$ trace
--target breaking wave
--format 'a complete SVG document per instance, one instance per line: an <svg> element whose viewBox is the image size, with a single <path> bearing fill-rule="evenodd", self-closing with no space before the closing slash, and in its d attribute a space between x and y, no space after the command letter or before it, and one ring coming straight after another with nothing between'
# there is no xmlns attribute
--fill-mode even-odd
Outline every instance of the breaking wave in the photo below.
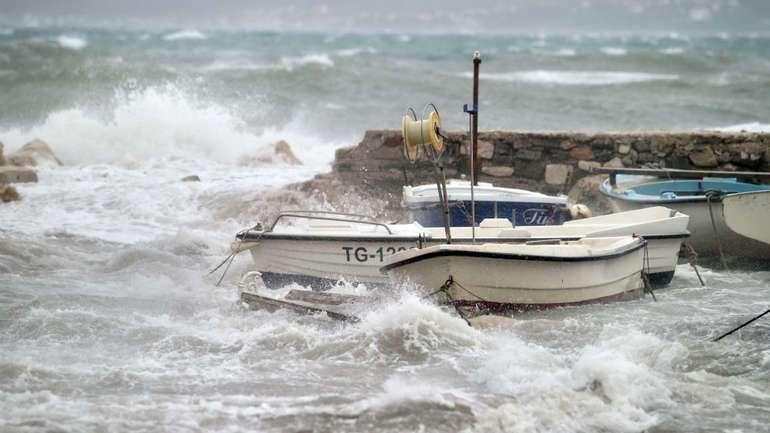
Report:
<svg viewBox="0 0 770 433"><path fill-rule="evenodd" d="M302 130L302 125L292 122L282 128L268 126L260 131L252 130L237 113L217 103L201 100L172 85L166 85L129 92L118 92L115 97L112 111L105 115L78 108L72 108L53 112L40 124L30 128L14 127L0 131L0 138L10 152L35 138L46 140L65 164L109 163L139 161L155 158L178 158L211 160L223 163L234 163L242 156L268 152L276 141L285 140L298 149L313 149L311 154L298 156L305 162L324 164L331 159L333 150L340 143L327 143ZM318 151L327 148L328 153Z"/></svg>
<svg viewBox="0 0 770 433"><path fill-rule="evenodd" d="M281 57L281 65L288 70L307 65L317 65L323 67L330 68L334 66L334 63L327 53L315 53L297 57Z"/></svg>
<svg viewBox="0 0 770 433"><path fill-rule="evenodd" d="M639 72L590 71L531 70L527 71L500 73L481 73L484 79L495 81L518 82L534 84L576 86L592 86L617 85L659 81L672 81L679 80L679 75L673 74L662 74ZM461 75L469 79L473 76L469 73L465 73Z"/></svg>
<svg viewBox="0 0 770 433"><path fill-rule="evenodd" d="M627 54L627 50L623 48L617 47L603 47L602 49L601 47L601 52L609 56L624 56Z"/></svg>
<svg viewBox="0 0 770 433"><path fill-rule="evenodd" d="M87 40L83 37L71 35L60 35L56 40L59 45L64 48L78 51L86 47L88 44Z"/></svg>
<svg viewBox="0 0 770 433"><path fill-rule="evenodd" d="M204 40L208 37L203 33L197 30L191 29L186 30L182 30L167 34L163 36L163 39L167 41L190 40Z"/></svg>
<svg viewBox="0 0 770 433"><path fill-rule="evenodd" d="M713 128L709 128L707 129L723 132L737 133L744 132L753 132L755 133L770 132L770 124L767 123L753 122L746 123L726 126Z"/></svg>

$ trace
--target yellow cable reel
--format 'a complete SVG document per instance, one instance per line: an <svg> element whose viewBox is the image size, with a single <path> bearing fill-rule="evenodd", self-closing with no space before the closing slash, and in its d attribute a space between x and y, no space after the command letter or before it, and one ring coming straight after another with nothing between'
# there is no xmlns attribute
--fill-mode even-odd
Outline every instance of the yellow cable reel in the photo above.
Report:
<svg viewBox="0 0 770 433"><path fill-rule="evenodd" d="M424 152L429 154L434 159L438 159L444 150L444 140L440 133L441 123L441 119L437 109L433 104L428 104L424 110L423 117L430 107L431 109L426 118L418 119L413 109L409 109L410 114L406 114L402 119L402 135L404 147L404 153L407 159L413 163L420 159Z"/></svg>

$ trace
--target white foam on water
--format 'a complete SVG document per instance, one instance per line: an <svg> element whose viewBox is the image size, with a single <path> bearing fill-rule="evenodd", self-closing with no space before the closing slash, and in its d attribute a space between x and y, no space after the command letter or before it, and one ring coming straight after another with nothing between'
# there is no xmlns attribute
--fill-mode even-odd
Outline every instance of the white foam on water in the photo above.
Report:
<svg viewBox="0 0 770 433"><path fill-rule="evenodd" d="M682 54L685 52L684 48L680 47L668 47L660 50L658 51L660 52L667 55L677 55Z"/></svg>
<svg viewBox="0 0 770 433"><path fill-rule="evenodd" d="M710 128L706 128L709 130L713 130L723 132L735 133L746 132L761 133L766 132L770 132L770 123L750 122L746 123Z"/></svg>
<svg viewBox="0 0 770 433"><path fill-rule="evenodd" d="M563 57L574 57L576 54L576 50L571 48L564 48L557 50L555 53L555 55Z"/></svg>
<svg viewBox="0 0 770 433"><path fill-rule="evenodd" d="M77 51L85 48L88 44L87 40L83 37L74 35L65 35L67 34L58 36L56 40L59 45L63 48Z"/></svg>
<svg viewBox="0 0 770 433"><path fill-rule="evenodd" d="M313 65L328 68L334 67L334 63L327 53L313 53L297 57L282 57L280 63L286 70L290 71L298 67Z"/></svg>
<svg viewBox="0 0 770 433"><path fill-rule="evenodd" d="M216 103L199 99L175 86L167 85L125 93L118 91L111 111L105 115L78 108L71 108L51 113L44 122L29 128L12 128L0 131L0 140L5 143L9 152L36 138L47 141L64 164L84 164L144 161L153 158L180 158L217 161L223 163L236 163L241 156L272 152L272 144L281 139L290 143L298 157L307 165L328 163L333 156L333 149L344 143L331 143L318 139L311 133L304 131L300 121L292 122L283 127L269 127L257 132L249 128L237 113Z"/></svg>
<svg viewBox="0 0 770 433"><path fill-rule="evenodd" d="M609 56L624 56L627 54L627 50L623 48L619 47L601 47L601 52Z"/></svg>
<svg viewBox="0 0 770 433"><path fill-rule="evenodd" d="M533 70L532 70L526 71L494 73L482 73L481 77L486 80L510 82L517 82L546 85L583 86L594 86L619 85L660 81L674 81L680 79L679 75L673 74L664 74L640 72L590 71ZM471 78L473 74L463 73L462 78Z"/></svg>
<svg viewBox="0 0 770 433"><path fill-rule="evenodd" d="M336 55L340 57L354 57L364 53L373 54L377 53L376 49L372 47L368 47L364 48L357 48L341 49L336 51Z"/></svg>
<svg viewBox="0 0 770 433"><path fill-rule="evenodd" d="M204 40L208 37L203 33L197 30L193 29L186 29L167 34L163 36L163 39L167 41L192 40Z"/></svg>
<svg viewBox="0 0 770 433"><path fill-rule="evenodd" d="M632 330L617 330L609 328L601 335L596 343L579 348L577 352L562 349L554 350L523 341L507 333L499 333L497 337L499 348L493 348L474 375L493 392L511 396L515 401L491 409L481 416L481 421L477 427L479 431L536 432L612 431L633 432L645 430L658 424L660 419L656 412L674 406L672 387L668 380L674 361L681 358L685 351L680 345L662 341L657 337Z"/></svg>

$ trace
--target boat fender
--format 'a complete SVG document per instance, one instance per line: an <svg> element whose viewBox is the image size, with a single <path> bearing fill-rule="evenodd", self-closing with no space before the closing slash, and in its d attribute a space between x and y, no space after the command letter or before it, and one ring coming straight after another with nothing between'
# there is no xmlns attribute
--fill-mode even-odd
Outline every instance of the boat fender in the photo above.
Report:
<svg viewBox="0 0 770 433"><path fill-rule="evenodd" d="M570 215L570 219L574 220L588 218L592 217L592 213L590 209L586 205L582 204L577 204L570 206L569 211Z"/></svg>

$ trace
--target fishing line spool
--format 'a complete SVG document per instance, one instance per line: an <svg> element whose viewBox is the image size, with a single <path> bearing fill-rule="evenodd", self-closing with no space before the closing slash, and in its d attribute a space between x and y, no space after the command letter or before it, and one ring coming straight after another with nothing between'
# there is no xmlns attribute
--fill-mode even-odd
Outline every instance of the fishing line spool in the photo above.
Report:
<svg viewBox="0 0 770 433"><path fill-rule="evenodd" d="M443 154L444 148L444 138L441 134L441 119L438 111L434 104L430 103L424 107L422 118L418 118L414 109L409 108L402 119L402 136L405 156L413 164L424 156L424 155L435 161Z"/></svg>

